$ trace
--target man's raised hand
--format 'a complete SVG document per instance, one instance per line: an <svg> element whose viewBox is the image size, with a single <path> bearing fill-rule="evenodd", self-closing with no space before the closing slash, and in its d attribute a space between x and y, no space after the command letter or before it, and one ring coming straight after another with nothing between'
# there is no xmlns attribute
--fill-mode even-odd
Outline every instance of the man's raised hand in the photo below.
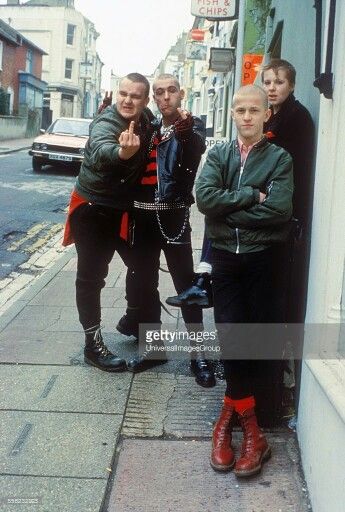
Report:
<svg viewBox="0 0 345 512"><path fill-rule="evenodd" d="M179 115L179 117L175 123L174 124L175 131L176 135L181 137L182 138L187 137L187 139L189 135L192 131L192 129L194 122L193 118L190 112L187 111L177 107L177 111Z"/></svg>
<svg viewBox="0 0 345 512"><path fill-rule="evenodd" d="M184 120L188 118L190 115L191 117L191 113L178 107L177 110L180 116L180 119Z"/></svg>
<svg viewBox="0 0 345 512"><path fill-rule="evenodd" d="M140 146L140 140L139 136L134 133L134 128L135 124L132 120L129 125L129 128L124 131L120 134L119 140L120 148L119 155L121 159L126 160L130 158L139 150Z"/></svg>

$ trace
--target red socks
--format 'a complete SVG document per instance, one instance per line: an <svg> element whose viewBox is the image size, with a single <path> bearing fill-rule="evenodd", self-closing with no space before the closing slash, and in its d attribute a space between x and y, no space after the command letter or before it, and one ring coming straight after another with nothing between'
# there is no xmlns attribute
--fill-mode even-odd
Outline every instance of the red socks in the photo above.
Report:
<svg viewBox="0 0 345 512"><path fill-rule="evenodd" d="M243 415L244 411L251 409L255 407L255 400L254 396L244 397L246 398L235 400L230 397L226 395L224 397L224 405L234 407L236 412L241 415Z"/></svg>

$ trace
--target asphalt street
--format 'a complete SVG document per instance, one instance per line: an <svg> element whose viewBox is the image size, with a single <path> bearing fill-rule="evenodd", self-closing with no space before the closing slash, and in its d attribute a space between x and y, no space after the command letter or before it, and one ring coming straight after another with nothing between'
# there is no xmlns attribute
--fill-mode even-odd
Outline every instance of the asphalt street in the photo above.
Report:
<svg viewBox="0 0 345 512"><path fill-rule="evenodd" d="M13 272L20 272L20 265L28 260L32 254L44 246L48 240L61 231L65 219L69 196L75 180L75 176L72 171L66 168L47 166L39 173L33 173L31 159L26 149L18 152L6 155L0 155L0 280L4 278Z"/></svg>

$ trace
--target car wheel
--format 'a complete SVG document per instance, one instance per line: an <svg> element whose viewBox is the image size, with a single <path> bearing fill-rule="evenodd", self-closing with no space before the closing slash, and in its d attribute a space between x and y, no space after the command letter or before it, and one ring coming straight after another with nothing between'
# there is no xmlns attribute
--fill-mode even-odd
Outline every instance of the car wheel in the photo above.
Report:
<svg viewBox="0 0 345 512"><path fill-rule="evenodd" d="M42 163L34 157L32 159L32 167L34 172L40 172L42 169Z"/></svg>

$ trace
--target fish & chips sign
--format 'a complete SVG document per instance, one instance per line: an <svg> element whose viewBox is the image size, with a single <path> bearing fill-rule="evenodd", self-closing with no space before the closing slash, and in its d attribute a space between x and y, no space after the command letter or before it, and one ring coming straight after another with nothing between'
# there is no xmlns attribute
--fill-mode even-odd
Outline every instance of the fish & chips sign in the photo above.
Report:
<svg viewBox="0 0 345 512"><path fill-rule="evenodd" d="M229 20L234 19L238 17L238 0L191 0L191 14L197 17L204 18L211 20Z"/></svg>

